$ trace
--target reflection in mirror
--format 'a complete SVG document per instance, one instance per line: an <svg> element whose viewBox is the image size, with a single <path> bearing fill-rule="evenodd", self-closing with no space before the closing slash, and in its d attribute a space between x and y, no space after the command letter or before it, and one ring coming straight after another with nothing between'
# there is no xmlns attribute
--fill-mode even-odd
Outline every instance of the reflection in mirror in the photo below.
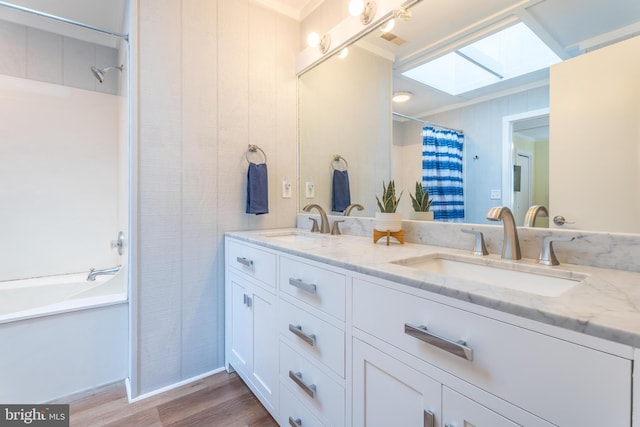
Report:
<svg viewBox="0 0 640 427"><path fill-rule="evenodd" d="M560 177L575 175L583 164L601 172L598 177L608 176L607 164L582 160L588 148L602 150L594 135L606 136L603 130L593 131L594 118L603 108L593 99L581 98L578 102L591 110L579 112L589 120L576 119L572 129L581 128L580 134L566 130L554 132L570 120L571 97L578 91L566 90L585 71L596 68L599 50L609 49L636 34L640 17L640 3L633 0L623 0L612 3L605 0L525 1L499 0L470 4L462 0L454 0L436 9L424 0L413 7L411 21L397 21L391 35L375 30L357 42L356 46L382 58L392 58L392 88L381 102L386 107L392 91L404 91L413 93L411 100L401 104L392 104L392 110L403 115L394 117L389 147L380 148L381 152L390 154L390 169L377 171L395 180L399 188L410 191L422 174L422 120L464 131L464 186L465 220L470 223L487 223L486 213L491 207L503 205L511 207L522 222L529 204L541 204L549 208L550 217L565 216L569 222L561 227L593 230L639 232L638 225L628 225L629 221L612 221L603 209L595 209L593 201L597 197L581 184L586 178L575 178L562 186L557 182ZM453 95L418 82L402 74L418 65L456 50L489 68L492 62L474 55L467 47L471 42L523 21L563 62L546 68L488 86ZM620 69L637 69L633 58L640 57L629 44L626 57L608 59L620 64L606 79L590 71L587 78L590 86L609 88L611 80L623 81L628 93L611 90L607 97L614 101L608 108L600 122L624 122L615 138L638 143L637 122L628 122L639 106L636 80L624 75ZM550 108L549 127L515 122L511 133L505 133L503 126L506 117L529 114ZM302 155L307 148L303 136L310 118L305 116L305 99L301 94L300 104L301 136L300 179L305 181L310 159ZM613 208L640 215L640 201L636 202L633 194L617 195L623 206L608 196ZM572 156L558 157L560 152L557 147L580 137L580 148L572 148ZM372 173L368 176L376 181L371 195L364 194L366 187L358 187L360 200L371 199L382 179ZM328 69L329 60L311 70L317 75L325 74L329 80L335 71ZM341 111L353 111L349 99L339 104L315 105L316 109L328 109L341 104ZM406 219L412 209L408 196L398 207ZM364 167L372 163L354 153L349 161ZM589 194L592 205L574 202L579 194ZM633 97L634 101L617 108L619 97ZM520 172L520 191L515 191L514 169ZM578 65L575 56L592 57L592 62ZM552 71L571 67L573 78L564 78L565 73ZM640 178L632 173L619 178L636 183ZM346 127L334 128L330 131L335 134L353 132ZM544 226L551 220L538 217L535 226ZM331 154L316 151L312 162ZM512 149L507 156L504 152L505 137ZM549 136L530 135L546 129ZM530 50L520 49L524 60ZM379 115L369 120L378 126ZM389 81L381 80L379 84L388 88ZM617 163L606 158L615 170ZM544 172L548 157L549 173ZM587 218L584 211L595 212ZM636 162L631 171L640 169ZM369 208L364 214L372 216ZM619 183L608 187L620 187Z"/></svg>

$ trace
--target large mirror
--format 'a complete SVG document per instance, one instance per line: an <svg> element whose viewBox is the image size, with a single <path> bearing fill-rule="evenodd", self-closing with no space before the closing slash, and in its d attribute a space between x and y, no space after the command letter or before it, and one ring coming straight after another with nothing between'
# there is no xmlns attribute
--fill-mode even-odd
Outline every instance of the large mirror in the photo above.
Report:
<svg viewBox="0 0 640 427"><path fill-rule="evenodd" d="M412 7L410 20L396 19L395 27L387 34L377 29L350 46L346 58L332 57L300 75L300 204L317 203L336 213L333 191L336 169L347 170L350 187L350 202L364 205L364 211L353 210L350 215L371 216L377 211L376 196L381 194L383 182L394 179L398 188L404 190L399 209L407 219L412 208L409 194L423 175L423 127L460 130L464 133L463 166L464 222L486 223L485 215L491 206L509 205L522 223L527 207L536 204L547 206L551 217L563 216L566 222L561 227L605 231L640 233L640 165L640 90L637 84L639 43L632 37L640 32L640 3L634 0L622 0L612 3L605 0L527 1L498 0L473 3L457 0L434 7L424 0ZM470 51L470 43L522 22L557 55L559 64L509 79L475 89L465 89L454 95L403 75L419 65L454 51L460 56L470 56L483 67L487 65ZM393 92L412 92L411 100L401 104L390 101ZM519 62L528 61L533 48L519 48ZM537 219L536 226L560 227L546 217ZM610 97L610 108L600 105ZM615 141L625 142L614 147Z"/></svg>

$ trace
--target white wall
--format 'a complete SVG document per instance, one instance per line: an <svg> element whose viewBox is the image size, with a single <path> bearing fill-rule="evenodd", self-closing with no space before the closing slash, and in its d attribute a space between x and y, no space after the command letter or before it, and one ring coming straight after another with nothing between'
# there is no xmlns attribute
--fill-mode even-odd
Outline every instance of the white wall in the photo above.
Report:
<svg viewBox="0 0 640 427"><path fill-rule="evenodd" d="M551 68L550 164L550 179L553 184L550 190L550 216L561 215L576 224L567 224L563 228L639 233L640 229L640 82L640 36L564 62Z"/></svg>
<svg viewBox="0 0 640 427"><path fill-rule="evenodd" d="M328 213L331 208L332 180L333 167L344 169L344 162L332 163L333 155L337 154L347 159L351 202L362 204L365 208L363 212L353 211L357 216L372 216L378 211L375 196L381 196L383 179L387 183L390 178L389 142L391 133L390 125L391 107L391 61L352 45L345 59L333 57L303 74L300 78L299 88L300 130L300 164L301 188L309 178L315 183L315 198L306 198L305 189L300 189L301 206L310 203L319 203Z"/></svg>
<svg viewBox="0 0 640 427"><path fill-rule="evenodd" d="M140 0L134 7L134 40L138 87L137 182L137 252L134 256L137 271L133 286L132 342L132 394L137 396L224 366L224 276L223 235L226 230L295 226L297 198L281 199L279 193L281 177L288 176L293 184L297 182L296 108L296 81L294 59L298 49L299 25L296 21L263 8L247 0ZM268 155L270 214L257 216L244 214L247 164L244 157L248 144L258 144Z"/></svg>
<svg viewBox="0 0 640 427"><path fill-rule="evenodd" d="M103 268L116 265L119 260L109 244L117 235L118 181L118 128L120 97L20 78L0 75L0 199L3 207L0 211L0 224L4 243L0 250L2 261L0 280L88 271L90 267Z"/></svg>
<svg viewBox="0 0 640 427"><path fill-rule="evenodd" d="M491 189L502 190L502 117L548 107L549 103L549 86L543 86L521 92L421 118L430 121L464 131L465 137L464 154L465 204L466 215L465 222L472 223L487 223L486 213L492 207L501 205L501 200L490 200ZM392 174L402 178L401 186L412 191L415 186L415 182L421 175L421 123L410 121L400 123L394 120L394 144L392 148L393 163ZM409 201L402 200L404 212L412 208ZM397 141L395 137L399 133L403 139ZM403 128L401 131L395 128Z"/></svg>

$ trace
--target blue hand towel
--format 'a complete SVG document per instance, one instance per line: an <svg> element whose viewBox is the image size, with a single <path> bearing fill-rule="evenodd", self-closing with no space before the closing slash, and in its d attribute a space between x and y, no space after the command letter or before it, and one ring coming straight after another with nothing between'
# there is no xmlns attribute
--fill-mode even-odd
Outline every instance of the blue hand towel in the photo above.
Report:
<svg viewBox="0 0 640 427"><path fill-rule="evenodd" d="M339 212L343 212L351 203L348 172L334 169L333 173L332 211Z"/></svg>
<svg viewBox="0 0 640 427"><path fill-rule="evenodd" d="M268 188L267 167L266 163L260 164L250 163L247 174L247 189L246 212L248 214L256 214L256 215L268 213Z"/></svg>

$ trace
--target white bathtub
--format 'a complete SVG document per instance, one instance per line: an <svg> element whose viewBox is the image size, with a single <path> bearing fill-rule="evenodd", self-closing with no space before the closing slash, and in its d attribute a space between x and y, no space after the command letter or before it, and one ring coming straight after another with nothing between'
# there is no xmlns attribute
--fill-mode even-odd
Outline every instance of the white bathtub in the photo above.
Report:
<svg viewBox="0 0 640 427"><path fill-rule="evenodd" d="M126 284L126 269L123 268L116 276L97 276L95 282L86 282L87 273L0 282L0 340L2 347L0 354L0 403L42 403L80 391L123 379L128 375L128 310Z"/></svg>

